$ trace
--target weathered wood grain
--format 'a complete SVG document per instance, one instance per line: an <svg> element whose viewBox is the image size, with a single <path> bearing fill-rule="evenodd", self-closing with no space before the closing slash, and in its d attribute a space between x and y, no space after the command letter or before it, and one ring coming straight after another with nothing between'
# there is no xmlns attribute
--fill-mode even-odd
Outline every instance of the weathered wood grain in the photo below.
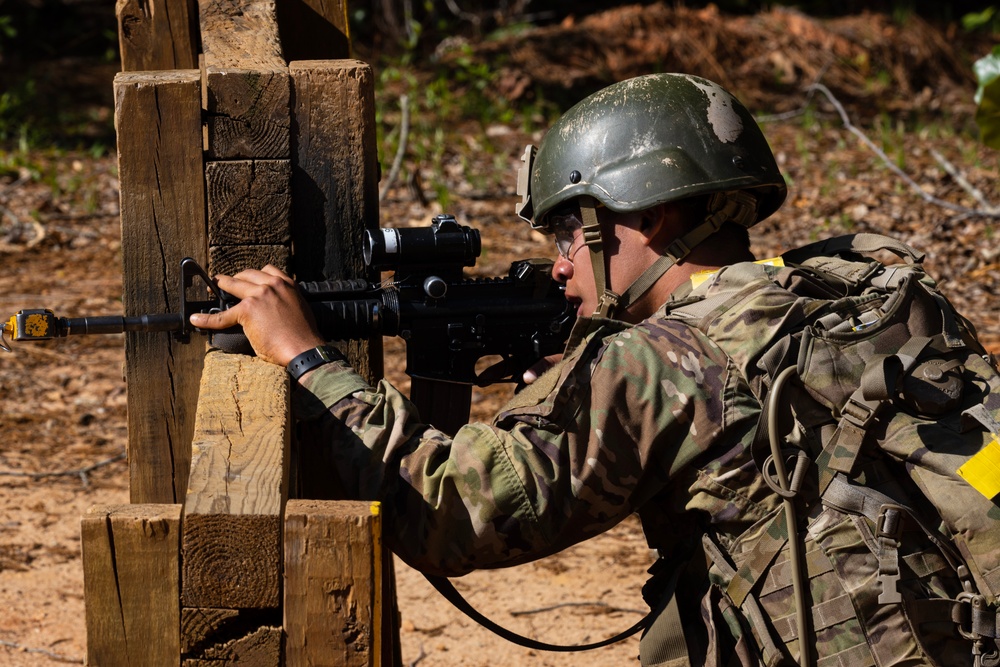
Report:
<svg viewBox="0 0 1000 667"><path fill-rule="evenodd" d="M207 198L208 240L210 246L250 244L286 244L290 242L291 192L290 188L291 166L290 160L237 160L208 162L205 167Z"/></svg>
<svg viewBox="0 0 1000 667"><path fill-rule="evenodd" d="M329 60L350 58L351 50L347 0L282 0L276 5L279 33L285 59L289 62L297 60Z"/></svg>
<svg viewBox="0 0 1000 667"><path fill-rule="evenodd" d="M114 84L121 208L124 315L179 312L180 296L180 260L190 256L204 265L207 258L204 176L202 162L201 83L199 70L178 70L166 72L129 72L117 74ZM131 502L140 503L175 503L184 497L190 465L190 447L205 343L198 337L186 346L171 339L168 334L127 333L125 337L125 374L128 391L128 428Z"/></svg>
<svg viewBox="0 0 1000 667"><path fill-rule="evenodd" d="M290 248L285 245L228 245L209 247L209 271L212 275L219 274L232 275L246 268L260 269L268 263L288 273L290 269Z"/></svg>
<svg viewBox="0 0 1000 667"><path fill-rule="evenodd" d="M280 627L260 627L246 635L206 649L202 657L196 658L185 658L182 663L182 667L219 667L233 665L241 667L283 667L281 659L281 642L282 632Z"/></svg>
<svg viewBox="0 0 1000 667"><path fill-rule="evenodd" d="M116 11L121 58L123 71L192 69L198 67L198 40L197 10L195 0L116 0Z"/></svg>
<svg viewBox="0 0 1000 667"><path fill-rule="evenodd" d="M290 443L290 388L285 369L250 356L212 352L207 355L196 419L188 491L185 502L182 542L182 600L184 606L252 609L275 608L280 605L281 569L281 512L287 496Z"/></svg>
<svg viewBox="0 0 1000 667"><path fill-rule="evenodd" d="M259 70L280 69L287 65L283 57L276 16L275 0L198 0L202 48L208 67L254 69Z"/></svg>
<svg viewBox="0 0 1000 667"><path fill-rule="evenodd" d="M283 56L278 31L274 0L199 0L199 12L207 91L206 102L208 144L207 155L209 159L288 158L290 153L290 87L286 61Z"/></svg>
<svg viewBox="0 0 1000 667"><path fill-rule="evenodd" d="M367 502L290 500L286 508L284 542L285 562L284 625L287 637L285 656L287 667L356 667L381 665L382 548L380 519L378 505Z"/></svg>
<svg viewBox="0 0 1000 667"><path fill-rule="evenodd" d="M177 666L180 648L179 629L179 579L180 505L134 505L93 507L81 521L87 637L87 665L146 665L153 667Z"/></svg>
<svg viewBox="0 0 1000 667"><path fill-rule="evenodd" d="M295 248L295 271L300 280L317 280L323 278L376 278L364 268L361 240L365 231L378 229L378 170L374 107L374 76L369 64L354 60L292 62L289 67L294 95L293 115L297 133L292 162L292 185L293 207L292 232Z"/></svg>
<svg viewBox="0 0 1000 667"><path fill-rule="evenodd" d="M374 106L374 76L369 64L354 60L292 62L289 67L294 94L294 124L297 130L292 161L292 235L295 251L293 271L299 280L358 278L374 281L378 276L365 268L362 252L364 230L377 230L379 225L378 196L378 169ZM356 370L371 383L383 376L381 338L377 336L367 341L354 341L340 348Z"/></svg>
<svg viewBox="0 0 1000 667"><path fill-rule="evenodd" d="M208 148L207 159L251 159L256 158L287 159L290 154L290 87L287 69L263 70L251 70L243 68L209 66L206 62L207 96L206 100Z"/></svg>
<svg viewBox="0 0 1000 667"><path fill-rule="evenodd" d="M182 654L189 655L196 651L200 652L203 648L212 643L212 638L222 633L228 633L230 627L240 622L240 610L234 609L206 608L182 608L180 626L180 649Z"/></svg>

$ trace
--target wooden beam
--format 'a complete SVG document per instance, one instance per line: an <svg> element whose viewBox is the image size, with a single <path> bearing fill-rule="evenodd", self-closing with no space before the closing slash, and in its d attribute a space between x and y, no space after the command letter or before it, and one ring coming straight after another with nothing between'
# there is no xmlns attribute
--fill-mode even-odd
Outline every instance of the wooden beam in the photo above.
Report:
<svg viewBox="0 0 1000 667"><path fill-rule="evenodd" d="M207 113L208 159L234 159L257 158L282 159L289 157L290 132L289 123L289 84L287 71L284 67L272 70L250 70L242 68L206 66L207 88L206 109Z"/></svg>
<svg viewBox="0 0 1000 667"><path fill-rule="evenodd" d="M293 92L293 125L296 129L292 158L292 234L295 251L292 268L297 278L304 281L357 278L373 281L378 277L364 267L362 241L365 231L378 229L378 169L374 114L374 77L370 65L354 60L292 62L289 67ZM300 497L323 499L333 498L329 476L322 473L331 466L329 446L301 442L297 472ZM352 365L371 384L383 376L381 336L365 341L354 341L338 345Z"/></svg>
<svg viewBox="0 0 1000 667"><path fill-rule="evenodd" d="M274 0L199 0L199 12L206 81L206 101L209 159L288 158L290 149L289 100L289 79L278 33Z"/></svg>
<svg viewBox="0 0 1000 667"><path fill-rule="evenodd" d="M185 658L182 663L182 667L226 667L230 666L247 667L283 667L281 660L281 640L282 632L280 627L260 627L246 635L206 648L198 658Z"/></svg>
<svg viewBox="0 0 1000 667"><path fill-rule="evenodd" d="M214 351L207 355L196 419L188 494L185 502L182 542L182 606L251 609L276 608L280 606L282 509L287 496L290 441L290 388L286 370L253 357Z"/></svg>
<svg viewBox="0 0 1000 667"><path fill-rule="evenodd" d="M290 270L290 248L286 245L237 245L215 246L209 248L209 271L211 275L219 274L232 275L246 268L253 268L258 269L268 264L273 265L289 274Z"/></svg>
<svg viewBox="0 0 1000 667"><path fill-rule="evenodd" d="M202 37L202 47L207 66L218 67L232 67L263 70L285 67L277 25L275 0L198 0L200 26Z"/></svg>
<svg viewBox="0 0 1000 667"><path fill-rule="evenodd" d="M381 523L377 502L290 500L286 508L284 542L285 564L284 613L286 667L352 667L382 665L382 615L383 595L393 593L382 589L383 551L381 541Z"/></svg>
<svg viewBox="0 0 1000 667"><path fill-rule="evenodd" d="M376 279L375 275L365 269L362 254L362 241L365 230L376 230L379 225L378 194L378 168L374 103L374 75L369 64L354 60L292 62L289 67L295 100L292 112L297 133L292 158L292 236L296 249L294 270L300 280L346 278Z"/></svg>
<svg viewBox="0 0 1000 667"><path fill-rule="evenodd" d="M299 280L362 278L373 282L378 276L365 268L362 253L364 231L379 228L378 183L379 176L374 105L374 75L369 64L354 60L292 62L289 67L294 96L293 121L297 130L292 154L292 237L295 250L293 271ZM371 383L383 376L381 338L377 336L367 341L354 341L341 347L354 368Z"/></svg>
<svg viewBox="0 0 1000 667"><path fill-rule="evenodd" d="M281 639L282 635L280 613L277 609L265 614L253 611L230 609L182 609L181 632L181 666L186 667L221 667L225 665L250 665L254 667L280 667Z"/></svg>
<svg viewBox="0 0 1000 667"><path fill-rule="evenodd" d="M194 69L198 67L199 43L196 0L117 0L116 11L122 66L123 71Z"/></svg>
<svg viewBox="0 0 1000 667"><path fill-rule="evenodd" d="M87 665L147 665L151 667L177 666L180 652L179 627L179 569L180 505L123 505L92 508L81 521L87 637Z"/></svg>
<svg viewBox="0 0 1000 667"><path fill-rule="evenodd" d="M208 236L210 245L275 244L287 244L290 240L291 195L290 188L291 164L289 160L236 160L208 162L206 166Z"/></svg>
<svg viewBox="0 0 1000 667"><path fill-rule="evenodd" d="M277 4L277 20L285 59L290 62L296 60L329 60L350 58L351 50L347 0L283 0Z"/></svg>
<svg viewBox="0 0 1000 667"><path fill-rule="evenodd" d="M121 207L124 314L128 316L180 312L179 263L185 257L192 257L204 265L207 256L204 177L202 164L201 83L199 70L178 70L166 72L119 72L114 81ZM174 503L183 499L190 465L190 444L204 352L204 340L198 337L185 346L162 334L128 333L125 337L125 374L128 390L128 425L131 502L139 503Z"/></svg>

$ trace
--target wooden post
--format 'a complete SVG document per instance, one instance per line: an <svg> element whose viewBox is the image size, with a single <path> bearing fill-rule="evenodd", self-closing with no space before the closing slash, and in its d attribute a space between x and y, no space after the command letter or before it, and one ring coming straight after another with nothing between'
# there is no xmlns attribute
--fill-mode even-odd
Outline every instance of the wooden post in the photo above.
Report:
<svg viewBox="0 0 1000 667"><path fill-rule="evenodd" d="M93 507L82 520L82 538L87 637L87 664L95 666L142 665L150 667L177 667L179 658L179 567L180 505L134 505Z"/></svg>
<svg viewBox="0 0 1000 667"><path fill-rule="evenodd" d="M354 60L292 62L289 67L294 101L292 112L295 129L292 157L292 236L295 249L294 270L298 280L362 278L373 282L378 276L364 267L361 241L366 230L377 230L379 225L377 149L374 98L374 75L369 64ZM370 383L383 376L381 336L365 341L354 341L340 346L350 362Z"/></svg>
<svg viewBox="0 0 1000 667"><path fill-rule="evenodd" d="M281 0L277 5L277 20L285 57L289 62L297 60L326 60L345 59L351 56L347 0Z"/></svg>
<svg viewBox="0 0 1000 667"><path fill-rule="evenodd" d="M194 69L198 67L198 45L197 14L195 0L117 0L116 7L119 40L123 71Z"/></svg>
<svg viewBox="0 0 1000 667"><path fill-rule="evenodd" d="M202 160L201 81L198 70L178 70L166 72L122 72L115 77L116 119L121 206L124 314L179 313L180 303L179 261L190 256L204 265L206 258L204 188ZM200 337L185 345L172 340L168 334L130 333L125 336L125 374L128 391L128 429L131 501L137 503L174 503L183 500L190 466L190 445L205 342Z"/></svg>
<svg viewBox="0 0 1000 667"><path fill-rule="evenodd" d="M175 505L167 541L162 538L159 519L122 519L111 508L83 520L91 664L281 667L283 613L289 664L331 664L320 647L357 665L399 664L390 554L381 548L378 519L367 502L338 508L308 500L293 505L286 522L291 431L289 382L285 370L246 356L204 352L204 344L179 346L162 335L130 334L126 337L126 376L129 382L129 444L132 502L184 501L182 520ZM268 263L303 273L297 278L373 278L360 260L363 231L378 228L374 80L370 67L356 61L306 60L349 57L346 0L196 0L165 0L117 0L124 69L161 68L167 72L119 74L115 85L122 201L125 314L178 312L180 258L191 255L213 273L230 273ZM346 354L371 382L381 377L381 338L347 345ZM157 576L157 612L145 610L132 590ZM193 70L197 38L188 28L197 15L203 52L199 70ZM315 582L351 592L327 597ZM142 570L130 557L140 553Z"/></svg>
<svg viewBox="0 0 1000 667"><path fill-rule="evenodd" d="M290 393L288 377L283 368L252 357L215 351L208 353L196 420L188 494L184 505L183 548L183 599L185 607L220 607L246 609L278 608L280 604L281 557L281 517L287 490L290 441Z"/></svg>
<svg viewBox="0 0 1000 667"><path fill-rule="evenodd" d="M251 357L212 351L207 356L197 413L188 496L185 502L181 544L182 558L181 596L185 631L196 635L182 635L186 667L198 667L202 662L228 660L228 656L255 656L252 665L277 665L280 654L280 617L282 565L281 539L283 506L287 496L290 441L290 387L285 369ZM232 610L234 614L218 613L218 609Z"/></svg>
<svg viewBox="0 0 1000 667"><path fill-rule="evenodd" d="M209 233L209 272L231 274L246 268L257 269L268 263L289 271L290 241L290 82L278 33L274 0L198 0L205 73L205 103L207 128L206 177L208 183Z"/></svg>
<svg viewBox="0 0 1000 667"><path fill-rule="evenodd" d="M375 667L382 664L382 567L381 524L378 505L367 502L291 500L286 507L284 543L285 562L284 623L287 638L285 652L286 667Z"/></svg>

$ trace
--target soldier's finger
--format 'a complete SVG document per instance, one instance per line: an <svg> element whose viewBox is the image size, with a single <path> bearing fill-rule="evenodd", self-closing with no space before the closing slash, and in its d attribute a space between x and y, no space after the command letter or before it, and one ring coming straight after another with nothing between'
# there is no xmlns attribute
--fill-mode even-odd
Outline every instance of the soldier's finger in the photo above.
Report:
<svg viewBox="0 0 1000 667"><path fill-rule="evenodd" d="M190 322L195 328L216 330L229 328L238 324L238 313L234 312L234 309L227 310L215 313L195 313L190 316Z"/></svg>
<svg viewBox="0 0 1000 667"><path fill-rule="evenodd" d="M274 277L280 278L284 282L291 285L295 284L294 280L283 271L275 266L268 264L261 269L262 272Z"/></svg>

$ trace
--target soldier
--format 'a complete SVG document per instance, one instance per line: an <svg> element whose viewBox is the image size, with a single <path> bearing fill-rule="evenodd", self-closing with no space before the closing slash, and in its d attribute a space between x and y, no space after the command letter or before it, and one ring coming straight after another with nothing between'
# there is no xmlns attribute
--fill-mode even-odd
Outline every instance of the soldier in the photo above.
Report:
<svg viewBox="0 0 1000 667"><path fill-rule="evenodd" d="M350 497L383 501L387 544L407 562L428 573L451 575L534 560L601 533L637 511L650 547L661 554L645 592L654 612L641 645L641 664L752 665L798 660L802 664L972 664L972 651L946 613L908 611L876 599L886 588L884 563L895 562L871 545L883 538L858 513L811 502L809 528L787 508L789 494L755 463L754 448L768 427L763 411L762 369L780 325L799 315L800 301L774 284L781 267L753 263L747 229L773 213L786 197L786 186L764 137L746 108L719 85L693 76L659 73L612 85L574 106L550 129L537 152L526 151L519 212L533 227L553 236L559 253L553 271L580 316L562 359L515 396L489 423L468 423L451 438L421 422L411 403L387 382L372 388L320 337L291 279L272 267L218 278L220 287L243 300L225 313L191 316L200 329L242 325L259 357L286 366L296 381L294 413L332 444L335 473ZM932 583L899 584L904 597L956 596L956 580L923 538L911 551ZM693 306L738 275L751 275L726 297L727 325L717 338L703 331ZM744 311L738 299L758 292L772 297ZM800 526L790 540L785 521ZM802 556L793 546L805 539Z"/></svg>

